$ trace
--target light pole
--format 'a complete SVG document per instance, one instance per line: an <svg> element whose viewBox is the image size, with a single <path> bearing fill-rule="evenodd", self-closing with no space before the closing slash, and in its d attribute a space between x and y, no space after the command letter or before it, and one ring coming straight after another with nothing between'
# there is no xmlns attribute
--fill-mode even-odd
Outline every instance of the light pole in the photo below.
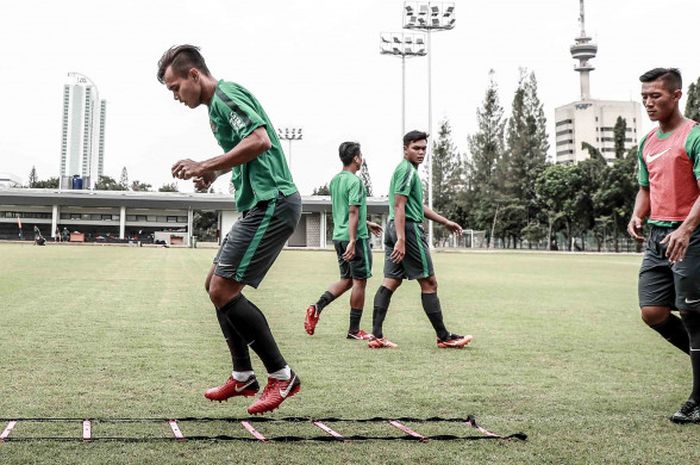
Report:
<svg viewBox="0 0 700 465"><path fill-rule="evenodd" d="M425 56L427 53L425 37L425 33L417 32L410 33L404 32L393 32L389 33L385 32L380 34L380 54L397 56L401 57L402 67L402 127L401 138L405 133L405 89L406 85L405 72L405 61L407 57Z"/></svg>
<svg viewBox="0 0 700 465"><path fill-rule="evenodd" d="M301 140L303 137L302 132L302 128L292 127L294 128L277 128L278 136L280 140L287 140L288 142L289 168L291 172L292 162L292 141L297 140Z"/></svg>
<svg viewBox="0 0 700 465"><path fill-rule="evenodd" d="M428 132L432 134L432 97L431 64L431 32L436 31L443 31L453 29L456 21L455 16L455 2L405 1L404 6L404 28L426 31L427 35L428 77ZM428 143L426 157L428 164L428 208L433 209L433 176L432 143ZM433 222L429 221L429 247L433 248Z"/></svg>

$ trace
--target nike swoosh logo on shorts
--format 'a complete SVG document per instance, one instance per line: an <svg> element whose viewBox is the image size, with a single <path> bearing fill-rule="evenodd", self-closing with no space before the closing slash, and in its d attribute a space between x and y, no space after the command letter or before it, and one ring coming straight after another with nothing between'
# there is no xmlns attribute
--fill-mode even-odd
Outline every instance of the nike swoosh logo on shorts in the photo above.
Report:
<svg viewBox="0 0 700 465"><path fill-rule="evenodd" d="M255 378L251 378L246 384L239 387L240 386L235 386L234 388L235 392L239 392L238 393L242 391L255 382Z"/></svg>
<svg viewBox="0 0 700 465"><path fill-rule="evenodd" d="M293 386L296 379L296 374L295 374L290 381L288 385L285 390L280 389L279 392L282 398L286 398L289 394Z"/></svg>
<svg viewBox="0 0 700 465"><path fill-rule="evenodd" d="M685 303L688 304L693 304L700 303L700 299L696 299L690 300L687 298L685 298Z"/></svg>
<svg viewBox="0 0 700 465"><path fill-rule="evenodd" d="M649 155L647 158L646 162L649 163L660 157L670 150L670 148L665 149L667 150L663 150L663 151L653 155Z"/></svg>

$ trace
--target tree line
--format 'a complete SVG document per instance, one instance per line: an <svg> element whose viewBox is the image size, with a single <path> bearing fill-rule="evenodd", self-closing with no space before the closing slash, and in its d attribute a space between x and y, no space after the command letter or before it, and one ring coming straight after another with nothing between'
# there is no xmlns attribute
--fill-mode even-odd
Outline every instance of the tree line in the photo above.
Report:
<svg viewBox="0 0 700 465"><path fill-rule="evenodd" d="M126 167L122 167L121 176L119 182L110 176L100 175L95 185L95 190L153 192L152 185L136 180L129 183L128 173ZM51 177L45 180L40 180L35 167L33 165L28 177L28 181L26 185L21 187L32 188L40 188L55 189L59 187L59 177ZM179 192L177 184L173 183L164 184L156 191L161 192Z"/></svg>
<svg viewBox="0 0 700 465"><path fill-rule="evenodd" d="M609 164L593 145L584 142L583 146L589 153L591 158L577 164L554 164L547 161L546 155L549 148L544 111L537 93L537 81L534 73L523 69L513 97L510 116L505 116L500 100L493 70L482 103L477 110L478 129L468 137L468 154L460 154L452 141L451 128L448 120L442 120L437 137L433 142L433 204L435 209L470 229L483 231L485 247L519 248L586 249L591 244L598 250L620 250L622 241L626 241L626 225L631 215L637 190L637 147L626 150L624 145L627 122L619 116L614 128L615 159ZM700 78L689 86L685 116L700 122ZM436 243L445 242L450 234L439 226L435 228Z"/></svg>

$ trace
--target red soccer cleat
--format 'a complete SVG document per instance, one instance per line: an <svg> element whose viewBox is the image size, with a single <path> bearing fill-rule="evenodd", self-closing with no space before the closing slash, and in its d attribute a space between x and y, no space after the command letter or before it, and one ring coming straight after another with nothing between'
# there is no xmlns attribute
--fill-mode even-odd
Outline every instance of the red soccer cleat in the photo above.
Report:
<svg viewBox="0 0 700 465"><path fill-rule="evenodd" d="M300 391L300 379L292 370L290 380L280 380L268 377L268 382L259 398L247 409L248 413L252 415L270 412L278 408L282 402L288 398L293 396Z"/></svg>
<svg viewBox="0 0 700 465"><path fill-rule="evenodd" d="M306 313L304 324L305 331L310 335L314 334L316 326L320 317L320 313L317 310L316 305L312 304L307 308Z"/></svg>
<svg viewBox="0 0 700 465"><path fill-rule="evenodd" d="M359 340L370 340L372 336L371 334L365 332L365 331L361 329L355 333L349 332L348 333L346 338L348 339Z"/></svg>
<svg viewBox="0 0 700 465"><path fill-rule="evenodd" d="M251 375L246 381L241 382L236 380L231 376L223 385L208 389L205 391L204 396L213 401L224 401L231 397L238 396L250 397L255 395L259 389L259 384L256 379L255 375Z"/></svg>
<svg viewBox="0 0 700 465"><path fill-rule="evenodd" d="M368 346L371 349L394 348L398 348L397 344L394 343L385 338L377 338L373 336L369 339Z"/></svg>
<svg viewBox="0 0 700 465"><path fill-rule="evenodd" d="M462 336L454 334L450 334L445 340L437 339L437 346L440 348L457 348L461 349L465 346L469 344L474 338L470 335Z"/></svg>

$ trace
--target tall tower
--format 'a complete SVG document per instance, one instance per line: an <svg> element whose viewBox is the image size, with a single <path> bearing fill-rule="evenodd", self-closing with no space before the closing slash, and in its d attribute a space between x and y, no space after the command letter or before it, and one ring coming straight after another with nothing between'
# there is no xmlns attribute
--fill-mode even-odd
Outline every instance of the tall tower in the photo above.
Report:
<svg viewBox="0 0 700 465"><path fill-rule="evenodd" d="M590 92L590 73L594 68L589 61L596 56L597 47L586 34L585 29L584 0L579 0L580 8L579 20L580 34L570 48L571 56L579 62L574 68L580 75L580 100L555 108L556 163L575 163L590 158L589 151L582 147L586 143L596 148L609 163L614 163L619 154L619 148L615 144L615 127L620 117L625 120L624 151L629 150L639 142L638 128L641 123L641 106L635 101L598 100L592 98Z"/></svg>
<svg viewBox="0 0 700 465"><path fill-rule="evenodd" d="M590 71L595 69L588 61L596 56L597 50L597 45L591 42L592 38L586 35L585 28L584 0L579 0L580 4L580 14L579 18L580 30L580 36L575 39L575 44L570 47L570 51L573 58L579 61L578 65L575 65L575 70L580 73L580 80L581 100L586 100L590 99Z"/></svg>
<svg viewBox="0 0 700 465"><path fill-rule="evenodd" d="M63 93L62 134L61 148L60 181L61 188L93 188L95 184L103 173L104 151L104 137L106 114L106 101L99 99L97 88L90 79L79 73L68 73ZM74 184L72 179L76 176L80 178L80 182Z"/></svg>

